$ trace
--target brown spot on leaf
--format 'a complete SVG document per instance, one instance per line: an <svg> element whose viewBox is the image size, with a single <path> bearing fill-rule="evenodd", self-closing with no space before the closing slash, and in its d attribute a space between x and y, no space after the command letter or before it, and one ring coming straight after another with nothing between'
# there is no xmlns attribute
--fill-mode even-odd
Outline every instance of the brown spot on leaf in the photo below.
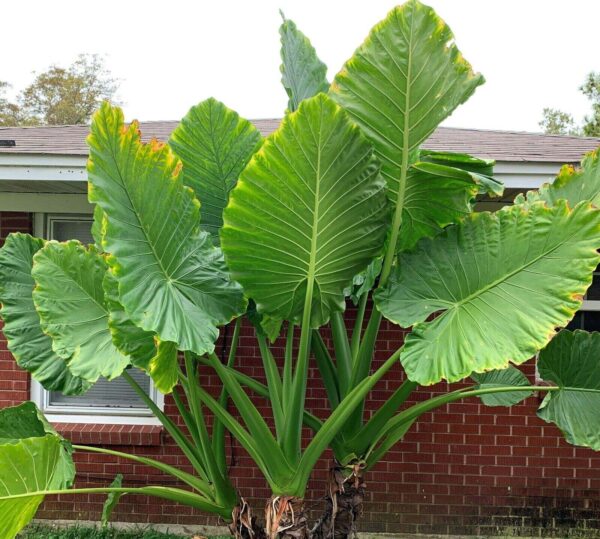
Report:
<svg viewBox="0 0 600 539"><path fill-rule="evenodd" d="M161 150L165 147L165 143L157 140L156 138L152 138L149 144L152 151L156 152Z"/></svg>
<svg viewBox="0 0 600 539"><path fill-rule="evenodd" d="M173 173L173 177L176 178L180 173L183 167L183 165L181 161L178 161L174 169Z"/></svg>

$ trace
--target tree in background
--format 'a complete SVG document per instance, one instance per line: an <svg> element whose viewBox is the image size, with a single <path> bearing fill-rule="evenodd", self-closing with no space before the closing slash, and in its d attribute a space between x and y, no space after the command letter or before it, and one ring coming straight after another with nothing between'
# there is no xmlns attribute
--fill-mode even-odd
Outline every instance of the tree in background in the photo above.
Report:
<svg viewBox="0 0 600 539"><path fill-rule="evenodd" d="M112 101L117 88L117 79L113 78L105 66L102 57L95 55L79 55L75 62L67 68L53 65L46 71L36 75L34 81L19 94L15 103L6 99L5 94L8 84L0 81L0 126L84 124L88 122L92 114L104 100Z"/></svg>
<svg viewBox="0 0 600 539"><path fill-rule="evenodd" d="M539 126L542 128L544 133L555 135L562 135L566 134L573 135L580 135L580 133L571 114L562 111L557 109L547 107L543 109L543 119L539 122Z"/></svg>
<svg viewBox="0 0 600 539"><path fill-rule="evenodd" d="M25 115L20 106L15 103L10 102L6 97L6 90L11 86L7 83L0 80L0 126L30 125L38 123L29 118Z"/></svg>
<svg viewBox="0 0 600 539"><path fill-rule="evenodd" d="M592 103L592 113L584 118L585 122L582 129L584 136L600 136L600 73L594 72L590 72L587 76L585 81L579 89Z"/></svg>
<svg viewBox="0 0 600 539"><path fill-rule="evenodd" d="M596 137L600 137L600 73L591 71L587 76L584 82L578 89L592 102L592 110L591 114L584 117L584 122L581 127L577 126L572 115L559 109L549 108L544 108L542 113L543 117L539 124L545 134L585 136Z"/></svg>

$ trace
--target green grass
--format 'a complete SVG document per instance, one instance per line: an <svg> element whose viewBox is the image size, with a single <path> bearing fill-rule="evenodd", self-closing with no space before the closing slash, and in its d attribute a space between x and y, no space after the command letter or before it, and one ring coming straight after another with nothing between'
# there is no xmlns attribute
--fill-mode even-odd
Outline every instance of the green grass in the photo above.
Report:
<svg viewBox="0 0 600 539"><path fill-rule="evenodd" d="M22 532L18 535L18 539L181 539L183 538L190 539L190 536L185 536L174 534L157 532L147 527L141 527L136 530L118 530L110 528L104 530L96 528L81 527L60 528L39 524L29 526ZM215 536L207 539L227 539L227 536Z"/></svg>

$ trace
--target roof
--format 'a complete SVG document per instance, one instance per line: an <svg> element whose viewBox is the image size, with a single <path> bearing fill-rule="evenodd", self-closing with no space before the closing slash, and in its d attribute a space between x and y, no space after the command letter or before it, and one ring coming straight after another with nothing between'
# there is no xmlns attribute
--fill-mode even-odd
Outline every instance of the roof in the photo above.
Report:
<svg viewBox="0 0 600 539"><path fill-rule="evenodd" d="M439 127L423 145L427 149L453 151L467 153L483 158L494 159L498 161L572 163L579 162L584 154L600 146L600 138L566 136L524 132ZM90 126L85 125L73 125L69 126L13 127L0 128L0 140L16 140L16 147L0 147L0 154L40 154L85 156L89 153L85 141ZM179 122L173 121L149 121L140 123L143 139L148 140L154 137L160 140L166 140ZM280 119L261 119L252 121L263 135L267 135L278 127Z"/></svg>

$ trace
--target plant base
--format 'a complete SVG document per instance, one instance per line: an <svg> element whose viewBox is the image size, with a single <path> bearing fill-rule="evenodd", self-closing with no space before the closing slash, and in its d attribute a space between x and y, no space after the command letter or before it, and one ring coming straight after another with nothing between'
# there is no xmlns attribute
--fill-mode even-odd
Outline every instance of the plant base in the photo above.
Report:
<svg viewBox="0 0 600 539"><path fill-rule="evenodd" d="M351 472L348 476L348 467L343 467L336 463L334 467L330 469L329 490L326 500L326 507L322 516L311 531L311 539L349 539L356 536L356 523L362 512L365 490L366 486L363 480L362 472L363 468L361 463L353 464L350 468Z"/></svg>
<svg viewBox="0 0 600 539"><path fill-rule="evenodd" d="M269 499L265 508L266 536L269 539L307 539L310 537L304 508L304 500L296 497L278 496L274 496Z"/></svg>
<svg viewBox="0 0 600 539"><path fill-rule="evenodd" d="M235 539L266 539L266 534L263 528L257 524L256 519L252 514L250 507L244 499L245 498L240 497L240 503L232 510L232 521L228 528Z"/></svg>

